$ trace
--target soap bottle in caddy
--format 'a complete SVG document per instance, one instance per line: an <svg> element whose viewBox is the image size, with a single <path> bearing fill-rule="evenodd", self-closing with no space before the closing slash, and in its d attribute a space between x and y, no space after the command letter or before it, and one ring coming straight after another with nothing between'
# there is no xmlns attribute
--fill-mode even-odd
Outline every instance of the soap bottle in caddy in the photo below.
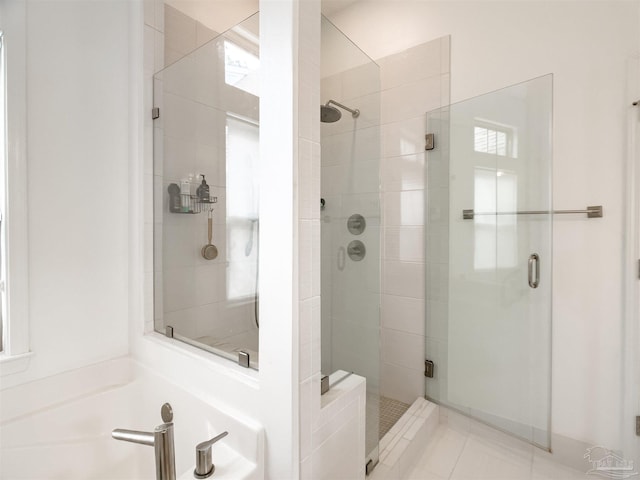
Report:
<svg viewBox="0 0 640 480"><path fill-rule="evenodd" d="M205 175L201 173L202 181L200 185L196 191L196 195L199 202L204 203L210 203L210 188L205 179Z"/></svg>

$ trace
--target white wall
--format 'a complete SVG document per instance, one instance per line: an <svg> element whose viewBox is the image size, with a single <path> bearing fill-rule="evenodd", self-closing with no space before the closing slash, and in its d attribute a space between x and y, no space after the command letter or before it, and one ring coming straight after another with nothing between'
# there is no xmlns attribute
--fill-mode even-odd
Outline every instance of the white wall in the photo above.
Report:
<svg viewBox="0 0 640 480"><path fill-rule="evenodd" d="M623 213L622 181L626 125L626 60L638 50L638 1L580 2L375 2L361 1L333 16L332 21L372 57L379 58L440 36L451 34L451 101L457 101L548 73L554 73L554 208L579 208L600 204L604 205L604 219L596 221L561 217L554 221L553 308L553 358L552 413L554 433L585 441L615 447L620 441L619 423L621 395L621 300Z"/></svg>
<svg viewBox="0 0 640 480"><path fill-rule="evenodd" d="M128 7L125 2L62 2L28 1L26 13L26 72L28 189L30 350L35 353L26 371L3 377L3 388L125 354L128 350L127 331L127 240L128 206L127 202L128 120L128 33L122 26L128 23Z"/></svg>
<svg viewBox="0 0 640 480"><path fill-rule="evenodd" d="M207 42L216 37L218 33L212 30L193 18L165 3L164 8L164 37L165 41L164 54L164 65L168 66ZM248 14L254 13L255 9Z"/></svg>
<svg viewBox="0 0 640 480"><path fill-rule="evenodd" d="M205 1L195 0L166 0L165 4L169 5L172 9L177 10L192 18L197 19L201 25L216 32L223 32L235 25L254 13L258 10L258 0L209 0Z"/></svg>

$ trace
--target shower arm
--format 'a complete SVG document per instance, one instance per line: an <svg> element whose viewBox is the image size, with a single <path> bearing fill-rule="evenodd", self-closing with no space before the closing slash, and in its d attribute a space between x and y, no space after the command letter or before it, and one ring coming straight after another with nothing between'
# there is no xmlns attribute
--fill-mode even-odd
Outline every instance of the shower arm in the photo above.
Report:
<svg viewBox="0 0 640 480"><path fill-rule="evenodd" d="M352 109L338 102L333 100L329 100L325 105L326 106L330 106L328 105L333 104L351 113L353 118L357 118L360 114L360 110L358 109Z"/></svg>

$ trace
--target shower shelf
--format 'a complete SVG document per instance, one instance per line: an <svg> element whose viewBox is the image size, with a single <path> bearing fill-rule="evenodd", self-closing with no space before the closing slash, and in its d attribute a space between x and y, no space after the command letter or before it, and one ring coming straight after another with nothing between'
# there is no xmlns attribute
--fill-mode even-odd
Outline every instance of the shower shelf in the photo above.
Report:
<svg viewBox="0 0 640 480"><path fill-rule="evenodd" d="M171 210L171 206L169 209L170 213L179 214L200 214L203 210L207 211L206 205L212 206L212 205L217 203L217 197L213 196L209 196L209 200L204 200L195 195L184 195L180 195L181 202L181 206L187 205L187 211L177 211Z"/></svg>

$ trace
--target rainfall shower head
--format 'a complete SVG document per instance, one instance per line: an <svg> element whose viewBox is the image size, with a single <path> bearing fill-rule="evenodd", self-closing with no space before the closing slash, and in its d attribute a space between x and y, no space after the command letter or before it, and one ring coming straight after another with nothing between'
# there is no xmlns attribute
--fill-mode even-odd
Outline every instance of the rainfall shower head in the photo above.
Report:
<svg viewBox="0 0 640 480"><path fill-rule="evenodd" d="M360 111L357 109L352 109L348 107L333 100L329 100L326 104L321 106L321 122L328 123L332 123L340 120L342 113L337 109L329 104L333 104L351 113L353 118L356 118L360 115Z"/></svg>
<svg viewBox="0 0 640 480"><path fill-rule="evenodd" d="M331 106L325 105L321 105L321 122L326 123L332 123L337 121L341 119L342 113L336 108Z"/></svg>

